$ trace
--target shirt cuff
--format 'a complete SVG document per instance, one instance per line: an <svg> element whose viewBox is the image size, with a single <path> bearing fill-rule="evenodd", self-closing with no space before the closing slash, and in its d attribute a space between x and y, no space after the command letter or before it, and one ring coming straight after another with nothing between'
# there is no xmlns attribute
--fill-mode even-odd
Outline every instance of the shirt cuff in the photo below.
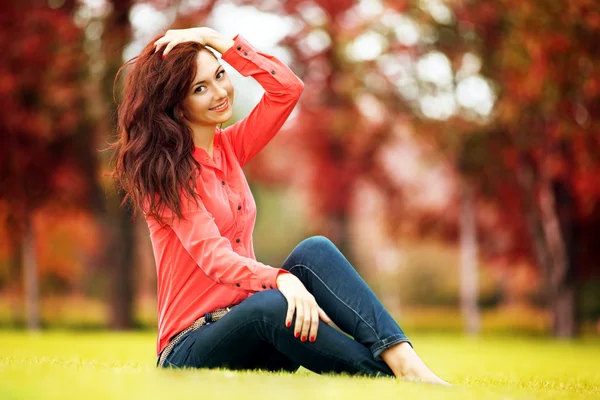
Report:
<svg viewBox="0 0 600 400"><path fill-rule="evenodd" d="M288 271L280 268L267 267L269 268L264 269L254 278L249 281L249 290L253 292L257 292L265 290L277 289L277 278L282 274L290 273Z"/></svg>
<svg viewBox="0 0 600 400"><path fill-rule="evenodd" d="M246 62L254 58L258 50L253 46L244 38L238 34L233 39L234 43L226 52L222 54L221 58L237 69L240 63L244 64L244 60Z"/></svg>
<svg viewBox="0 0 600 400"><path fill-rule="evenodd" d="M290 74L293 76L293 72L286 67L282 67L282 63L272 56L260 53L257 49L239 34L233 38L234 44L220 56L224 60L243 76L247 77L264 71L282 87L287 88L293 85L298 78L291 79Z"/></svg>

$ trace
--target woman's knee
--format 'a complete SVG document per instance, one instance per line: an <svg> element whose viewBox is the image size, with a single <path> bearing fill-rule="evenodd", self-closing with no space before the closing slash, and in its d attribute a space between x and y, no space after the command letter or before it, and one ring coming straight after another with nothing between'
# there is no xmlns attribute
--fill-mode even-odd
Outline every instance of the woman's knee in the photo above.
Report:
<svg viewBox="0 0 600 400"><path fill-rule="evenodd" d="M329 254L333 251L337 251L337 248L333 242L324 236L317 235L319 236L313 236L306 239L299 243L292 253L297 253L299 257L303 257L312 256L320 257L325 256Z"/></svg>

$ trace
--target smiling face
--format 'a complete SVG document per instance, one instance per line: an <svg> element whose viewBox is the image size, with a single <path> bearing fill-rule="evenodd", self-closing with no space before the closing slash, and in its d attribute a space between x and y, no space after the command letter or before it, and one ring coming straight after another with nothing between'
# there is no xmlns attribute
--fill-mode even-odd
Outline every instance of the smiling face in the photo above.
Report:
<svg viewBox="0 0 600 400"><path fill-rule="evenodd" d="M223 67L215 57L209 50L204 49L198 52L196 60L197 71L192 84L183 103L185 111L185 118L191 125L214 126L226 122L232 115L232 109L234 90L231 82Z"/></svg>

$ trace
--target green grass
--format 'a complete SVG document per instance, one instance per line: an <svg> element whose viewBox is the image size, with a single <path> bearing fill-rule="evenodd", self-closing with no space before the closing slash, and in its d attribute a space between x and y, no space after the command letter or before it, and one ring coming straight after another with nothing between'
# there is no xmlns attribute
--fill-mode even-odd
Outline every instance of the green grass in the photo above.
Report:
<svg viewBox="0 0 600 400"><path fill-rule="evenodd" d="M438 375L454 384L451 388L404 382L388 379L359 378L344 376L320 376L303 369L295 374L277 374L257 372L237 372L222 370L157 370L154 366L154 335L150 333L86 333L50 332L31 334L12 331L0 331L0 399L91 399L95 398L126 399L175 399L179 398L210 399L252 398L261 399L382 399L386 398L501 399L600 399L600 341L594 339L566 342L535 338L493 337L472 339L456 335L425 334L411 335L417 352Z"/></svg>

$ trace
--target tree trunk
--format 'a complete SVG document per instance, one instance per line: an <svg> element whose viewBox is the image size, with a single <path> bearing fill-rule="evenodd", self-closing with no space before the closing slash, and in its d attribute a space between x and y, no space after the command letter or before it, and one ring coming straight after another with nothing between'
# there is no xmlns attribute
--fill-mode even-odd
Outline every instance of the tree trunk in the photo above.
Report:
<svg viewBox="0 0 600 400"><path fill-rule="evenodd" d="M566 186L557 181L551 181L537 178L532 166L526 162L522 162L518 172L518 176L527 225L534 244L534 251L538 266L542 269L545 296L552 316L553 334L558 337L573 337L577 335L579 330L577 316L576 285L574 277L574 267L575 259L574 255L573 214L573 201ZM536 186L540 189L539 203L536 199Z"/></svg>
<svg viewBox="0 0 600 400"><path fill-rule="evenodd" d="M574 226L573 211L574 201L568 190L567 186L555 179L554 181L542 181L540 199L542 222L553 264L552 269L548 271L548 280L551 293L550 302L553 318L553 334L558 337L575 337L578 333L576 290L576 283L574 275L575 266L574 243Z"/></svg>
<svg viewBox="0 0 600 400"><path fill-rule="evenodd" d="M35 233L30 214L27 214L24 226L22 244L22 250L24 290L26 321L27 328L34 331L39 330L41 325L40 320L40 297L39 270L37 261Z"/></svg>
<svg viewBox="0 0 600 400"><path fill-rule="evenodd" d="M475 335L479 333L480 329L480 315L478 305L478 264L477 260L478 256L476 225L474 207L474 195L472 186L467 182L463 180L462 187L460 221L460 244L461 254L460 287L461 311L463 318L466 331L469 335Z"/></svg>
<svg viewBox="0 0 600 400"><path fill-rule="evenodd" d="M110 241L108 258L110 275L109 288L110 314L110 326L114 329L125 329L132 328L134 324L133 318L134 292L133 278L134 254L134 223L131 210L120 205L124 197L110 190L107 200L107 215L105 227L105 232L110 232L108 239ZM132 0L112 0L112 13L105 20L102 42L102 52L106 67L102 81L103 107L105 115L116 116L116 107L113 100L113 82L117 71L123 63L122 54L123 50L131 38L131 28L128 15L132 5ZM103 128L104 143L113 141L112 136L116 126L115 120L111 119ZM109 161L104 159L105 164Z"/></svg>
<svg viewBox="0 0 600 400"><path fill-rule="evenodd" d="M111 216L112 227L116 234L112 236L110 247L112 249L113 261L110 267L111 272L109 294L110 292L110 325L112 329L129 329L134 327L134 257L135 253L134 224L128 207L119 207L111 212L116 213ZM121 195L116 198L121 199ZM115 201L114 197L111 201Z"/></svg>
<svg viewBox="0 0 600 400"><path fill-rule="evenodd" d="M577 313L576 289L575 285L570 284L564 286L561 290L557 291L556 296L552 301L553 315L553 332L556 337L567 338L573 338L579 334L579 327Z"/></svg>

